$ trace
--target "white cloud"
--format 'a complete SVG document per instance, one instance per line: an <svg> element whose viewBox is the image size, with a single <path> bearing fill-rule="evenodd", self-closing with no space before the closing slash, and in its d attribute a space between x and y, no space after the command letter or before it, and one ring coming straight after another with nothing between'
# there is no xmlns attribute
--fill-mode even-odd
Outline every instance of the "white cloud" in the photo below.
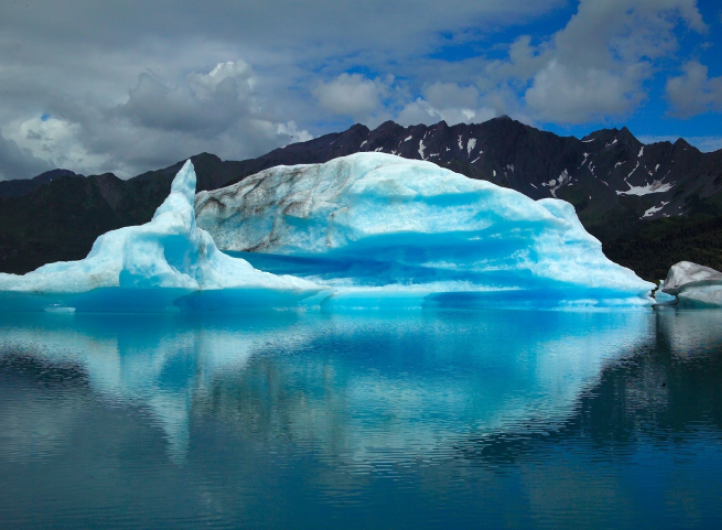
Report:
<svg viewBox="0 0 722 530"><path fill-rule="evenodd" d="M629 112L645 97L640 88L641 83L648 75L649 69L643 64L631 65L620 72L594 68L569 66L552 60L535 76L533 85L525 94L526 101L537 117L546 121L561 123L583 123L592 119L603 119L608 116L620 115Z"/></svg>
<svg viewBox="0 0 722 530"><path fill-rule="evenodd" d="M423 93L430 104L438 108L447 107L453 107L474 108L478 103L479 93L477 89L472 86L462 87L454 83L439 83L437 82L428 87Z"/></svg>
<svg viewBox="0 0 722 530"><path fill-rule="evenodd" d="M39 158L34 155L32 150L21 146L15 141L10 139L6 139L0 130L0 180L8 180L25 178L29 178L54 168L48 161Z"/></svg>
<svg viewBox="0 0 722 530"><path fill-rule="evenodd" d="M227 79L233 79L237 81L237 85L247 94L252 93L256 82L251 66L244 61L228 61L223 63L219 63L207 74L193 72L189 74L187 78L189 86L198 98L209 99L213 97L218 87Z"/></svg>
<svg viewBox="0 0 722 530"><path fill-rule="evenodd" d="M60 160L61 146L73 139L67 160L82 160L85 165L68 168L81 172L118 171L126 175L169 164L204 149L229 158L254 157L296 138L308 138L310 127L320 127L320 133L345 122L328 117L350 115L371 125L392 116L402 104L396 87L386 94L387 74L404 69L409 75L408 85L421 86L430 78L420 79L418 69L425 56L447 42L526 20L561 5L565 0L479 0L417 1L412 7L406 0L370 0L363 2L272 0L210 0L201 4L191 0L157 0L148 5L137 2L80 0L57 2L38 0L27 4L0 2L0 118L8 145L19 145L19 124L31 121L45 111L68 126L69 136L54 138L48 130L43 144L49 149L11 160L27 160L26 170L15 173L29 174L40 166L32 160ZM381 80L363 79L353 87L353 99L338 91L341 75L360 65L381 73ZM319 100L311 96L311 87L318 87ZM226 61L241 56L245 61Z"/></svg>
<svg viewBox="0 0 722 530"><path fill-rule="evenodd" d="M309 141L314 138L307 130L299 130L294 120L290 122L278 124L277 129L277 134L281 136L288 137L288 141L284 144L284 146L292 143Z"/></svg>
<svg viewBox="0 0 722 530"><path fill-rule="evenodd" d="M76 0L57 2L41 0L36 9L12 2L0 3L0 116L5 142L0 150L0 168L25 164L17 174L28 174L65 156L70 169L81 172L118 171L125 176L169 164L205 149L233 160L256 156L285 143L346 126L348 117L371 126L394 116L404 123L481 121L505 112L530 124L538 120L567 124L602 119L631 112L646 96L645 83L676 50L680 25L701 33L707 30L694 0L580 0L577 14L556 35L520 36L511 44L505 61L490 61L485 54L499 50L499 41L513 26L569 3L565 0L455 0L439 1L371 0L360 2L273 0L210 0L202 4L188 0L156 0L151 7L137 2ZM33 124L44 111L64 126L30 142L21 132L21 124ZM478 57L448 62L434 52L471 42L480 49ZM360 67L379 74L377 78L356 73Z"/></svg>
<svg viewBox="0 0 722 530"><path fill-rule="evenodd" d="M352 74L344 73L328 82L320 82L312 89L312 93L317 99L321 107L330 111L335 114L351 117L356 119L371 115L382 108L382 100L388 93L388 87L385 83L378 79L371 80L359 74Z"/></svg>
<svg viewBox="0 0 722 530"><path fill-rule="evenodd" d="M577 12L565 27L548 40L534 46L530 36L518 38L510 48L508 60L491 62L485 69L479 86L486 92L491 94L505 87L519 87L524 94L523 100L533 118L556 123L571 124L623 115L633 110L646 96L644 82L654 74L654 61L667 56L678 48L675 29L681 21L695 31L704 33L707 29L696 6L696 0L581 0Z"/></svg>
<svg viewBox="0 0 722 530"><path fill-rule="evenodd" d="M708 78L708 67L696 61L690 61L683 66L683 75L669 79L666 86L667 97L672 104L672 111L675 115L687 117L709 111L722 111L722 77Z"/></svg>
<svg viewBox="0 0 722 530"><path fill-rule="evenodd" d="M256 156L281 145L312 138L308 131L299 129L294 121L283 119L272 110L265 109L255 88L259 81L250 65L242 61L229 62L216 64L209 72L192 72L178 83L167 83L154 74L142 73L122 104L115 105L94 101L83 104L74 100L55 102L53 116L42 120L40 116L21 117L13 121L7 131L8 138L50 166L63 167L87 174L111 171L123 177L132 176L150 168L160 167L204 151L216 153L223 158L240 159Z"/></svg>
<svg viewBox="0 0 722 530"><path fill-rule="evenodd" d="M478 90L472 86L463 87L453 83L435 83L423 90L424 98L419 98L405 105L398 115L397 120L401 125L412 125L422 123L433 123L443 120L450 125L461 123L482 122L492 118L497 115L494 109L486 107L480 105Z"/></svg>
<svg viewBox="0 0 722 530"><path fill-rule="evenodd" d="M16 132L15 141L24 148L42 158L48 166L59 168L89 168L100 167L104 162L105 156L91 153L84 148L79 138L81 130L80 124L50 116L36 116L16 123L13 128Z"/></svg>

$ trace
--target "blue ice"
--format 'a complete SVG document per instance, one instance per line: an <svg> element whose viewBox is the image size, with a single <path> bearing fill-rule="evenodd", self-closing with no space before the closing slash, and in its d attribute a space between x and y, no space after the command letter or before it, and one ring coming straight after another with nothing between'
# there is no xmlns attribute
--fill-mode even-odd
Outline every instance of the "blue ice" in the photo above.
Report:
<svg viewBox="0 0 722 530"><path fill-rule="evenodd" d="M193 165L189 160L174 178L169 196L157 210L149 223L110 231L96 240L88 256L80 261L51 263L24 275L0 274L0 309L8 311L101 312L160 312L190 310L251 310L262 308L295 306L299 300L316 294L322 289L309 281L286 275L276 275L254 269L247 261L229 256L219 251L210 235L196 226L194 207L196 177Z"/></svg>
<svg viewBox="0 0 722 530"><path fill-rule="evenodd" d="M645 306L651 303L650 292L654 286L604 256L600 242L584 230L571 204L553 198L535 201L515 191L462 176L428 162L414 161L379 153L360 153L321 164L271 168L227 188L197 194L196 211L199 225L208 231L222 250L234 252L263 269L302 276L334 291L322 301L325 307L357 307L496 306L536 308Z"/></svg>
<svg viewBox="0 0 722 530"><path fill-rule="evenodd" d="M482 181L473 180L431 164L373 152L341 157L325 164L272 168L232 186L195 196L196 175L189 160L174 178L170 194L148 224L111 231L99 237L85 260L49 264L22 276L0 273L0 309L14 311L97 312L238 311L305 306L330 309L456 307L574 308L635 307L650 305L653 285L604 257L599 241L585 231L570 204L556 199L533 200L517 192Z"/></svg>

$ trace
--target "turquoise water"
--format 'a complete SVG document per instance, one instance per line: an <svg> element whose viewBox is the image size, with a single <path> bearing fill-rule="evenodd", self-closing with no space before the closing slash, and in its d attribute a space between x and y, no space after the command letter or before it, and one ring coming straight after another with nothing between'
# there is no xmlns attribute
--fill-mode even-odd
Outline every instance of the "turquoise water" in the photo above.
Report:
<svg viewBox="0 0 722 530"><path fill-rule="evenodd" d="M275 313L247 316L29 314L0 316L0 528L315 528L722 528L722 311L681 312L673 309L659 312L597 313L514 311L429 311L365 314Z"/></svg>

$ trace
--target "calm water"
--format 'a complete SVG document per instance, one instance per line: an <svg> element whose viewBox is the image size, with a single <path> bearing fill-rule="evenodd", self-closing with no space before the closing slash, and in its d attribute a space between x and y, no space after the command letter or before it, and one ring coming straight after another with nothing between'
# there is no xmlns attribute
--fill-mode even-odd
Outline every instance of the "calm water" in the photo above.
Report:
<svg viewBox="0 0 722 530"><path fill-rule="evenodd" d="M25 315L0 317L0 528L286 528L615 528L722 528L722 311L652 313L442 312L361 315L277 314L253 317Z"/></svg>

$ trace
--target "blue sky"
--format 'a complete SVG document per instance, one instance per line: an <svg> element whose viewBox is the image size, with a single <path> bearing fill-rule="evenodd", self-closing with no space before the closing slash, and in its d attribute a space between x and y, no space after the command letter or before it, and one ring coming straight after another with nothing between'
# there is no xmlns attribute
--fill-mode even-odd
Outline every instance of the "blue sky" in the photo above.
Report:
<svg viewBox="0 0 722 530"><path fill-rule="evenodd" d="M684 137L705 151L722 148L719 120L722 107L722 3L710 0L452 0L367 0L363 2L268 0L261 2L246 0L156 0L149 2L70 0L30 0L0 4L0 179L27 178L51 168L62 167L87 174L112 171L124 178L172 163L205 150L230 160L254 157L285 144L344 129L357 121L373 128L389 118L402 124L480 122L503 114L556 134L582 136L602 127L627 127L644 142Z"/></svg>

